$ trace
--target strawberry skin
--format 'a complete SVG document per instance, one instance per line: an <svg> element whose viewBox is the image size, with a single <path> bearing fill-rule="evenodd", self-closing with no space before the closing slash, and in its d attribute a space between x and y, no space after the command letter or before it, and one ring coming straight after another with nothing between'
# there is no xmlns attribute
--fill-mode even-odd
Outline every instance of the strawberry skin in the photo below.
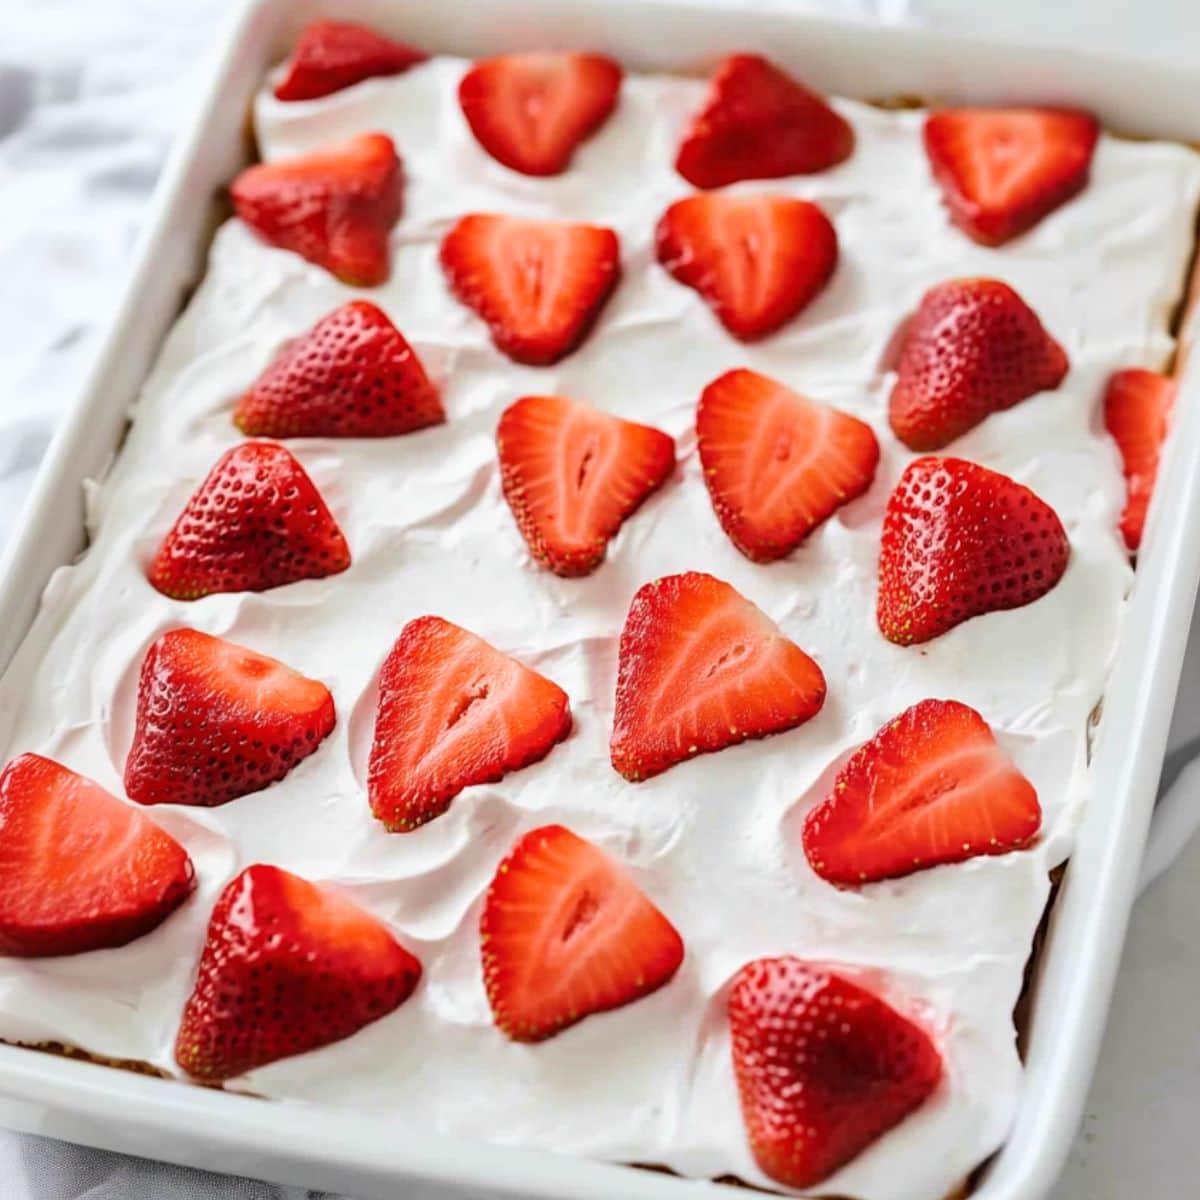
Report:
<svg viewBox="0 0 1200 1200"><path fill-rule="evenodd" d="M1158 470L1162 446L1166 436L1177 390L1176 382L1169 377L1143 369L1129 369L1116 372L1109 378L1103 403L1105 427L1116 442L1122 458L1128 496L1119 526L1127 547L1133 553L1139 548Z"/></svg>
<svg viewBox="0 0 1200 1200"><path fill-rule="evenodd" d="M1003 753L986 721L977 711L957 701L928 699L919 702L881 728L842 768L828 797L808 814L803 831L804 852L815 872L832 884L848 886L903 876L941 864L961 862L980 855L1000 855L1026 847L1035 839L1041 824L1041 810L1034 787Z"/></svg>
<svg viewBox="0 0 1200 1200"><path fill-rule="evenodd" d="M421 963L398 943L383 923L333 890L312 883L275 866L257 864L246 869L225 888L212 913L194 987L184 1011L175 1046L175 1060L193 1079L216 1084L267 1064L340 1041L398 1008L414 990L422 973Z"/></svg>
<svg viewBox="0 0 1200 1200"><path fill-rule="evenodd" d="M389 233L401 214L403 171L392 140L384 134L367 132L338 145L293 158L253 165L237 176L230 188L235 213L265 242L297 254L352 286L374 286L386 281L390 272Z"/></svg>
<svg viewBox="0 0 1200 1200"><path fill-rule="evenodd" d="M1035 313L1010 286L994 279L970 278L947 281L928 290L904 332L896 379L890 398L889 419L896 436L913 451L939 450L995 413L1002 411L1040 392L1058 388L1070 365L1063 349L1047 332Z"/></svg>
<svg viewBox="0 0 1200 1200"><path fill-rule="evenodd" d="M346 570L351 556L343 535L311 480L288 450L274 443L253 441L241 444L224 454L185 507L164 540L148 570L148 580L159 592L178 600L194 600L216 592L261 591L305 579L325 577Z"/></svg>
<svg viewBox="0 0 1200 1200"><path fill-rule="evenodd" d="M522 837L500 865L486 895L480 926L484 982L496 1026L513 1041L532 1042L546 1039L590 1015L624 1006L664 986L674 976L684 957L684 943L671 923L645 896L621 866L601 850L560 825L534 829Z"/></svg>
<svg viewBox="0 0 1200 1200"><path fill-rule="evenodd" d="M823 290L835 268L839 251L835 229L821 210L810 202L785 196L714 193L690 196L672 204L660 219L655 240L659 262L680 282L696 290L729 332L743 341L754 341L773 333L803 310Z"/></svg>
<svg viewBox="0 0 1200 1200"><path fill-rule="evenodd" d="M758 1167L773 1181L798 1190L818 1185L921 1106L938 1086L943 1074L941 1055L925 1031L869 991L835 973L793 957L759 959L744 966L734 980L728 1004L734 1068L748 1140Z"/></svg>
<svg viewBox="0 0 1200 1200"><path fill-rule="evenodd" d="M663 577L642 587L633 598L620 639L614 722L610 748L612 766L629 781L644 780L694 756L790 729L812 718L823 705L827 685L819 667L760 610L727 583L701 572Z"/></svg>
<svg viewBox="0 0 1200 1200"><path fill-rule="evenodd" d="M183 847L138 809L124 803L92 781L41 755L26 753L11 761L0 775L0 955L31 958L73 954L122 946L152 931L191 894L195 882L193 864Z"/></svg>
<svg viewBox="0 0 1200 1200"><path fill-rule="evenodd" d="M882 532L877 619L883 636L899 646L927 642L973 616L1025 606L1049 592L1061 580L1071 552L1067 536L1055 511L1030 490L1003 475L962 459L928 456L910 462L888 502Z"/></svg>
<svg viewBox="0 0 1200 1200"><path fill-rule="evenodd" d="M576 223L525 219L497 214L469 214L457 223L441 244L441 263L450 287L462 303L474 310L488 325L496 347L514 361L530 365L548 365L558 361L581 344L619 279L619 242L612 229Z"/></svg>
<svg viewBox="0 0 1200 1200"><path fill-rule="evenodd" d="M513 404L502 415L496 434L504 495L534 558L561 577L588 575L604 560L607 544L623 523L670 475L675 465L674 439L657 429L620 419L560 396L526 396Z"/></svg>
<svg viewBox="0 0 1200 1200"><path fill-rule="evenodd" d="M130 798L142 804L171 803L211 807L263 789L286 776L299 762L313 753L335 726L334 699L322 683L304 677L278 661L194 629L179 629L163 634L148 650L140 675L135 736L125 765L125 789Z"/></svg>
<svg viewBox="0 0 1200 1200"><path fill-rule="evenodd" d="M375 730L368 771L368 796L373 813L391 832L408 832L444 813L454 797L466 787L500 780L505 774L541 760L571 729L568 695L554 683L467 631L437 616L424 616L406 624L382 668Z"/></svg>
<svg viewBox="0 0 1200 1200"><path fill-rule="evenodd" d="M311 330L287 344L239 401L233 417L235 425L246 435L273 437L384 437L404 434L443 422L446 418L439 396L412 348L383 311L373 303L361 300L346 303L321 319Z"/></svg>
<svg viewBox="0 0 1200 1200"><path fill-rule="evenodd" d="M707 99L688 129L677 152L676 169L689 183L701 189L716 188L748 179L772 178L823 171L847 158L854 149L854 134L851 126L824 101L758 54L735 54L725 59L713 74Z"/></svg>
<svg viewBox="0 0 1200 1200"><path fill-rule="evenodd" d="M362 25L330 20L317 20L308 25L302 33L274 91L275 97L282 101L297 101L321 98L373 77L396 75L426 60L427 56L419 50L391 40Z"/></svg>
<svg viewBox="0 0 1200 1200"><path fill-rule="evenodd" d="M566 170L577 147L603 125L615 107L622 79L621 68L611 59L598 54L535 52L500 56L476 63L463 78L458 91L461 110L478 142L494 159L513 170L531 176L553 176Z"/></svg>
<svg viewBox="0 0 1200 1200"><path fill-rule="evenodd" d="M1099 131L1096 119L1086 112L1061 109L952 109L931 113L924 126L924 148L953 223L979 244L996 247L1024 233L1086 186Z"/></svg>
<svg viewBox="0 0 1200 1200"><path fill-rule="evenodd" d="M770 562L786 556L837 509L865 492L873 481L879 457L879 445L870 427L852 416L809 401L774 380L747 369L737 369L720 376L705 388L698 406L696 426L699 452L705 480L719 521L734 545L751 561Z"/></svg>

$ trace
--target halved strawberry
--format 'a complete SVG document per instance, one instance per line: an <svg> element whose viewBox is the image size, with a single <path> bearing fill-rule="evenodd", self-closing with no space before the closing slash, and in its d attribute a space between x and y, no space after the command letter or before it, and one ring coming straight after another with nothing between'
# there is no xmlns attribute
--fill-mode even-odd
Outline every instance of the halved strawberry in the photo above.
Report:
<svg viewBox="0 0 1200 1200"><path fill-rule="evenodd" d="M496 347L515 361L532 365L549 365L579 346L619 279L619 239L611 229L578 223L527 219L497 214L472 214L462 218L444 239L441 249L441 263L452 291L488 324Z"/></svg>
<svg viewBox="0 0 1200 1200"><path fill-rule="evenodd" d="M812 1188L851 1160L924 1103L939 1084L943 1071L941 1055L927 1033L870 991L825 968L789 956L751 961L736 975L728 1004L734 1065L743 1118L753 1155L761 1170L775 1182L797 1189Z"/></svg>
<svg viewBox="0 0 1200 1200"><path fill-rule="evenodd" d="M1116 442L1121 454L1128 498L1119 524L1127 547L1132 552L1139 548L1158 469L1162 445L1165 439L1178 386L1172 378L1143 369L1128 369L1116 372L1109 378L1104 399L1104 416L1106 428Z"/></svg>
<svg viewBox="0 0 1200 1200"><path fill-rule="evenodd" d="M303 30L273 94L281 101L299 101L324 97L369 78L399 74L428 58L422 51L387 38L365 26L349 22L319 20L311 23Z"/></svg>
<svg viewBox="0 0 1200 1200"><path fill-rule="evenodd" d="M770 562L787 555L813 530L841 506L865 492L871 485L879 459L879 447L871 427L851 416L808 400L774 380L747 369L734 369L717 378L704 389L697 411L698 448L706 482L719 521L735 546L753 561Z"/></svg>
<svg viewBox="0 0 1200 1200"><path fill-rule="evenodd" d="M616 103L622 79L621 68L611 59L598 54L531 52L494 57L474 64L461 81L458 94L462 112L479 144L495 159L511 169L532 176L551 176L566 170L577 147L606 121Z"/></svg>
<svg viewBox="0 0 1200 1200"><path fill-rule="evenodd" d="M389 233L401 214L402 168L390 136L367 132L338 145L296 157L252 166L238 175L229 189L236 214L268 243L296 253L350 285L374 286L387 280L390 270Z"/></svg>
<svg viewBox="0 0 1200 1200"><path fill-rule="evenodd" d="M1001 750L987 722L977 711L957 701L926 699L913 706L882 727L872 739L859 748L840 771L830 794L807 815L803 832L804 853L816 873L833 884L852 885L908 875L943 863L957 863L981 855L1001 855L1030 845L1041 826L1041 811L1034 787Z"/></svg>
<svg viewBox="0 0 1200 1200"><path fill-rule="evenodd" d="M790 729L810 719L821 709L827 688L821 669L760 610L727 583L705 573L689 572L648 582L635 594L621 635L613 733L609 745L613 767L628 780L641 781L693 756Z"/></svg>
<svg viewBox="0 0 1200 1200"><path fill-rule="evenodd" d="M466 787L499 780L506 774L542 759L572 728L568 697L557 685L471 633L439 617L425 616L407 623L383 665L373 745L369 760L368 794L372 812L392 831L408 832L444 813L454 797Z"/></svg>
<svg viewBox="0 0 1200 1200"><path fill-rule="evenodd" d="M1033 311L1009 285L993 279L966 278L946 281L928 290L904 331L895 384L890 397L889 418L894 434L911 449L919 451L939 450L992 415L1041 392L1057 388L1069 369L1067 356Z"/></svg>
<svg viewBox="0 0 1200 1200"><path fill-rule="evenodd" d="M348 569L351 559L344 537L312 481L289 451L275 443L251 440L226 452L190 499L160 547L146 574L154 588L175 599L194 600L216 592L261 591L305 579L329 576Z"/></svg>
<svg viewBox="0 0 1200 1200"><path fill-rule="evenodd" d="M1025 606L1049 592L1063 576L1071 552L1067 536L1055 511L1030 490L1006 476L961 459L928 456L910 462L888 502L882 533L877 620L884 637L900 646L929 641L975 615Z"/></svg>
<svg viewBox="0 0 1200 1200"><path fill-rule="evenodd" d="M689 196L671 205L660 220L656 235L658 261L680 282L697 290L730 333L744 341L758 340L779 329L807 306L828 283L839 254L835 229L821 210L808 201L777 195L715 193Z"/></svg>
<svg viewBox="0 0 1200 1200"><path fill-rule="evenodd" d="M1085 187L1100 129L1094 117L1083 111L1060 109L949 109L931 113L924 126L924 147L953 222L975 241L995 247L1023 233Z"/></svg>
<svg viewBox="0 0 1200 1200"><path fill-rule="evenodd" d="M496 434L504 495L534 558L563 577L583 576L594 570L604 558L608 543L623 523L668 477L676 464L673 438L654 428L621 419L560 396L527 396L515 402L502 415Z"/></svg>
<svg viewBox="0 0 1200 1200"><path fill-rule="evenodd" d="M846 159L854 149L854 129L817 94L807 89L759 54L735 54L725 59L714 72L706 102L693 119L679 147L675 165L679 173L695 187L714 188L748 179L771 178L822 171Z"/></svg>
<svg viewBox="0 0 1200 1200"><path fill-rule="evenodd" d="M496 1026L514 1041L531 1042L546 1039L592 1014L621 1007L662 987L674 976L685 954L680 934L615 861L597 847L557 824L534 829L521 838L500 865L487 892L480 927L484 982Z"/></svg>
<svg viewBox="0 0 1200 1200"><path fill-rule="evenodd" d="M92 781L41 755L26 753L11 761L0 775L0 954L19 957L47 957L122 946L154 929L181 904L194 888L194 868L184 848L138 809L124 803Z"/></svg>
<svg viewBox="0 0 1200 1200"><path fill-rule="evenodd" d="M246 869L226 887L213 910L194 987L185 1007L175 1046L175 1060L190 1076L208 1083L220 1082L284 1058L311 1051L346 1038L398 1008L414 990L422 973L421 963L399 943L382 922L330 888L315 884L275 866L257 864Z"/></svg>
<svg viewBox="0 0 1200 1200"><path fill-rule="evenodd" d="M125 788L130 798L142 804L169 803L214 806L262 789L285 777L301 761L313 753L335 725L333 696L321 682L309 679L272 658L193 629L177 629L161 635L146 654L140 674L135 734L125 767Z"/></svg>
<svg viewBox="0 0 1200 1200"><path fill-rule="evenodd" d="M274 437L381 437L405 434L446 420L436 388L431 384L418 357L388 317L377 305L363 300L346 303L324 317L306 333L286 343L277 356L241 398L234 413L234 422L245 435Z"/></svg>

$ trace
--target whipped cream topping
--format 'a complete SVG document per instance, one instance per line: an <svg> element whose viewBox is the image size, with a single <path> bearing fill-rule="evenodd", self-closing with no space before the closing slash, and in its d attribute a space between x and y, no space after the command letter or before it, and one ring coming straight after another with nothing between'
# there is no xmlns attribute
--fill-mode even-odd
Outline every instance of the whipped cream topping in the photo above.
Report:
<svg viewBox="0 0 1200 1200"><path fill-rule="evenodd" d="M418 1128L772 1186L751 1160L738 1110L724 1009L730 978L750 958L788 953L836 965L930 1028L945 1057L945 1082L925 1105L815 1190L872 1200L929 1200L943 1195L1006 1138L1023 1086L1012 1015L1053 867L1065 859L1087 790L1086 728L1103 688L1132 575L1116 531L1124 483L1097 409L1106 375L1118 366L1167 366L1200 192L1200 156L1180 146L1101 139L1089 189L1002 250L981 249L949 225L920 146L922 115L838 102L859 138L852 158L822 175L738 186L812 198L836 223L842 256L829 288L796 320L760 345L741 345L653 261L653 227L666 204L690 191L670 166L681 127L704 94L699 80L628 77L616 113L558 179L525 179L494 162L474 143L456 104L462 61L443 58L317 101L281 105L264 90L254 113L264 159L287 156L370 129L394 136L409 178L389 284L359 293L231 221L218 231L206 277L167 340L115 466L89 493L90 551L53 577L33 629L0 684L0 748L47 754L120 794L142 656L157 635L185 623L267 653L329 684L339 710L335 733L281 783L211 811L160 805L153 814L194 855L198 893L158 930L125 948L37 962L0 959L0 1038L64 1040L99 1055L144 1060L175 1074L171 1045L216 895L240 868L261 860L336 886L388 922L426 967L421 987L401 1009L345 1041L256 1071L229 1086L265 1095L365 1109ZM989 419L949 449L1030 485L1064 520L1073 554L1061 584L1032 606L973 619L927 645L903 649L884 641L873 620L880 518L909 455L887 428L885 351L899 323L933 282L975 273L1014 284L1072 358L1065 384ZM231 406L282 345L346 299L366 293L392 316L443 390L448 424L397 439L290 441L344 529L355 560L345 574L268 591L174 602L149 587L143 568L182 505L222 452L239 440ZM677 977L658 993L532 1046L511 1044L493 1027L481 980L477 933L482 894L499 860L522 831L560 821L621 859L684 936L688 955ZM638 786L624 782L608 763L618 635L632 594L646 580L692 568L712 572L753 600L822 665L830 692L821 714L800 729L696 759ZM1044 831L1033 848L843 892L816 878L800 849L799 826L851 751L903 708L925 697L954 697L979 709L1040 794ZM571 695L575 731L541 763L460 795L447 814L410 835L390 835L370 816L364 786L379 667L405 621L427 612L458 622L557 681ZM883 451L875 486L820 527L785 561L758 567L734 550L714 518L695 452L694 409L703 385L732 366L749 366L872 424ZM501 410L521 394L559 392L671 432L682 460L674 477L623 528L593 576L561 580L532 563L501 495L492 435ZM450 297L436 260L439 240L457 216L472 209L587 220L613 226L622 240L623 280L583 348L553 368L519 367L496 352L480 319Z"/></svg>

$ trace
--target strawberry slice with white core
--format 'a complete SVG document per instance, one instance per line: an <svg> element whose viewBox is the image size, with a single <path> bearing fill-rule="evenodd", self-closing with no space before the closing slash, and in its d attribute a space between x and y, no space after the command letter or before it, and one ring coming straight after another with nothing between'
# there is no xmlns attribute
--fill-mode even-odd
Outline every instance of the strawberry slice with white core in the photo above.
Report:
<svg viewBox="0 0 1200 1200"><path fill-rule="evenodd" d="M782 384L750 370L736 369L719 377L704 389L697 411L698 448L706 482L719 521L735 546L753 561L771 562L788 554L839 508L869 489L879 460L879 447L871 427L852 416L805 399Z"/></svg>
<svg viewBox="0 0 1200 1200"><path fill-rule="evenodd" d="M306 333L288 342L240 400L234 414L234 423L246 435L273 437L380 437L401 435L443 422L446 418L437 392L412 348L380 307L362 300L346 303L324 317Z"/></svg>
<svg viewBox="0 0 1200 1200"><path fill-rule="evenodd" d="M276 99L287 102L321 98L370 78L396 75L425 60L427 56L422 51L387 38L367 27L349 22L318 20L307 26L301 35L274 91Z"/></svg>
<svg viewBox="0 0 1200 1200"><path fill-rule="evenodd" d="M408 832L444 813L454 797L466 787L499 780L506 774L542 759L572 728L568 697L560 687L471 633L439 617L425 616L406 624L382 668L374 739L369 760L368 795L373 814L392 832Z"/></svg>
<svg viewBox="0 0 1200 1200"><path fill-rule="evenodd" d="M987 723L977 711L955 700L922 700L881 728L841 769L830 795L807 815L803 833L804 852L815 872L831 883L848 886L907 875L941 864L961 862L981 855L1000 855L1029 846L1039 831L1042 816L1035 788L1003 753Z"/></svg>
<svg viewBox="0 0 1200 1200"><path fill-rule="evenodd" d="M676 464L673 438L657 429L627 421L560 396L524 396L502 414L496 434L504 495L534 558L559 575L567 577L587 575L603 561L608 543L623 523L668 477Z"/></svg>
<svg viewBox="0 0 1200 1200"><path fill-rule="evenodd" d="M194 886L194 868L185 848L138 809L121 801L92 781L41 755L26 753L11 761L0 775L0 954L18 957L57 956L122 946L152 931L187 898Z"/></svg>
<svg viewBox="0 0 1200 1200"><path fill-rule="evenodd" d="M143 663L139 683L136 728L125 771L125 787L130 798L144 804L168 803L213 806L264 788L286 776L300 761L314 753L335 724L334 698L322 683L304 676L272 658L191 628L164 633L151 647Z"/></svg>
<svg viewBox="0 0 1200 1200"><path fill-rule="evenodd" d="M1121 455L1128 498L1119 524L1128 550L1136 552L1140 546L1144 526L1158 471L1162 446L1166 436L1178 387L1172 378L1143 369L1129 369L1115 372L1108 381L1104 401L1104 417L1106 428L1116 442Z"/></svg>
<svg viewBox="0 0 1200 1200"><path fill-rule="evenodd" d="M614 721L610 750L613 767L631 782L646 779L694 756L790 729L815 716L824 702L826 683L820 668L761 611L729 584L705 573L691 572L661 578L642 587L634 597L621 635Z"/></svg>
<svg viewBox="0 0 1200 1200"><path fill-rule="evenodd" d="M255 164L240 173L229 189L236 213L263 241L297 254L352 286L375 286L386 281L390 272L389 234L401 214L403 177L401 163L391 138L381 133L364 133L340 144L290 158Z"/></svg>
<svg viewBox="0 0 1200 1200"><path fill-rule="evenodd" d="M395 1010L414 991L422 972L421 963L401 945L381 921L332 889L309 882L278 867L259 864L247 868L225 888L212 913L193 991L185 1007L175 1046L175 1060L190 1076L207 1083L218 1083L280 1059L311 1051L348 1037Z"/></svg>
<svg viewBox="0 0 1200 1200"><path fill-rule="evenodd" d="M1100 129L1092 114L1071 109L1023 109L947 109L930 114L924 128L924 147L953 222L976 242L996 247L1027 231L1086 186Z"/></svg>
<svg viewBox="0 0 1200 1200"><path fill-rule="evenodd" d="M664 986L675 974L684 956L684 944L674 927L637 886L622 867L599 848L559 825L550 825L526 833L501 864L487 892L480 926L484 981L496 1026L513 1040L528 1042L546 1039L590 1015L624 1006Z"/></svg>
<svg viewBox="0 0 1200 1200"><path fill-rule="evenodd" d="M690 196L671 205L660 219L656 235L657 259L680 282L695 289L730 333L744 341L759 340L781 328L816 298L831 277L839 255L835 227L816 205L804 200L769 194L729 194L724 192Z"/></svg>
<svg viewBox="0 0 1200 1200"><path fill-rule="evenodd" d="M505 55L478 62L464 75L458 90L461 109L478 143L496 160L511 169L532 176L556 175L566 170L578 146L604 124L616 104L622 77L621 68L611 59L598 54L533 52Z"/></svg>
<svg viewBox="0 0 1200 1200"><path fill-rule="evenodd" d="M620 270L618 237L611 229L578 223L529 219L496 214L469 214L457 223L441 244L441 263L452 291L488 324L495 346L514 361L531 365L553 364L576 348L587 334L617 282Z"/></svg>
<svg viewBox="0 0 1200 1200"><path fill-rule="evenodd" d="M752 1152L761 1170L775 1182L794 1189L808 1189L821 1183L920 1107L938 1086L943 1074L941 1055L926 1032L870 991L825 968L791 957L751 961L735 976L728 1005L734 1066L745 1127Z"/></svg>

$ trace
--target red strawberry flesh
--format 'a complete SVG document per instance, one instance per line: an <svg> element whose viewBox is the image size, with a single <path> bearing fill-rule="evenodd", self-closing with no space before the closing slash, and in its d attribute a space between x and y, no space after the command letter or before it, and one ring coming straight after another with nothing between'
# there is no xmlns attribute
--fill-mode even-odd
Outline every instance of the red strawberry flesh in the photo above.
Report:
<svg viewBox="0 0 1200 1200"><path fill-rule="evenodd" d="M918 703L884 726L852 756L839 773L832 791L806 818L803 834L804 852L816 873L831 883L848 886L907 875L941 864L956 863L982 855L999 855L1023 848L1034 840L1042 822L1036 790L1001 750L989 726L978 712L961 702L929 699Z"/></svg>
<svg viewBox="0 0 1200 1200"><path fill-rule="evenodd" d="M814 716L825 702L825 678L815 662L782 634L767 616L726 582L699 572L663 577L642 587L634 597L621 635L611 758L615 770L631 781L643 780L693 756L793 728Z"/></svg>
<svg viewBox="0 0 1200 1200"><path fill-rule="evenodd" d="M235 424L246 435L273 437L381 437L399 435L444 422L445 416L438 394L410 345L378 306L362 300L346 303L321 319L310 331L287 343L240 400L234 415Z"/></svg>
<svg viewBox="0 0 1200 1200"><path fill-rule="evenodd" d="M500 780L504 775L542 759L572 728L568 697L557 685L469 632L439 617L425 616L406 625L382 668L378 709L368 775L368 796L373 813L390 831L408 832L444 813L455 796L466 787Z"/></svg>
<svg viewBox="0 0 1200 1200"><path fill-rule="evenodd" d="M624 1006L660 988L674 976L684 956L684 944L673 926L640 890L622 867L597 847L558 825L536 828L521 839L500 866L488 890L480 925L484 981L497 1026L512 1040L530 1042L547 1038L590 1015Z"/></svg>
<svg viewBox="0 0 1200 1200"><path fill-rule="evenodd" d="M327 688L269 657L191 628L164 633L151 647L144 660L139 683L136 729L125 767L125 787L130 798L144 804L169 803L214 806L264 788L286 776L301 761L313 753L335 725L334 702Z"/></svg>
<svg viewBox="0 0 1200 1200"><path fill-rule="evenodd" d="M379 920L330 888L317 885L274 866L258 865L247 868L225 888L212 914L194 988L186 1005L175 1045L176 1063L195 1079L214 1084L284 1058L308 1052L346 1038L398 1008L416 988L422 967Z"/></svg>
<svg viewBox="0 0 1200 1200"><path fill-rule="evenodd" d="M0 775L0 955L30 958L73 954L125 945L153 930L188 897L194 886L194 869L185 848L136 808L121 801L97 784L40 755L28 753L11 761Z"/></svg>
<svg viewBox="0 0 1200 1200"><path fill-rule="evenodd" d="M720 523L736 547L753 561L770 562L789 554L814 529L841 507L867 490L873 480L880 453L872 428L852 416L807 400L776 381L743 368L723 374L706 387L697 410L698 446L706 483Z"/></svg>
<svg viewBox="0 0 1200 1200"><path fill-rule="evenodd" d="M307 26L301 35L274 91L275 97L282 101L299 101L321 98L373 77L396 75L425 60L427 56L421 51L389 39L362 25L330 20L318 20Z"/></svg>

